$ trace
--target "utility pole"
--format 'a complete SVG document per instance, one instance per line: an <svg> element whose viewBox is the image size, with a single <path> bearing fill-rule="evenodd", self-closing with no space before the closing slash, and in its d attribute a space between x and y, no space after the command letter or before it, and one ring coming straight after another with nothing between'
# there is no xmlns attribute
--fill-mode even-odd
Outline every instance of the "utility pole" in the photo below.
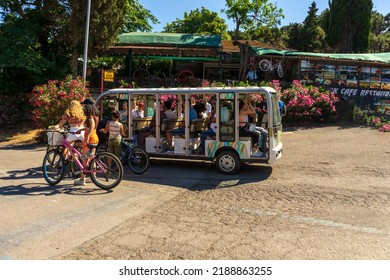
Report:
<svg viewBox="0 0 390 280"><path fill-rule="evenodd" d="M86 21L85 40L84 50L83 67L83 79L86 80L87 65L88 55L88 48L89 32L90 18L91 0L88 0L87 13L86 17Z"/></svg>

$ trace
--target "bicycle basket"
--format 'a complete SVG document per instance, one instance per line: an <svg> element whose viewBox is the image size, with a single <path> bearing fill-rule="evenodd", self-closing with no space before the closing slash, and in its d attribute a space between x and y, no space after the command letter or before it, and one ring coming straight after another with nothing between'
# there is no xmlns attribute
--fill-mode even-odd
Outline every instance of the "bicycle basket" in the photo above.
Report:
<svg viewBox="0 0 390 280"><path fill-rule="evenodd" d="M55 146L63 145L62 144L63 134L53 131L49 131L48 133L47 131L48 145Z"/></svg>

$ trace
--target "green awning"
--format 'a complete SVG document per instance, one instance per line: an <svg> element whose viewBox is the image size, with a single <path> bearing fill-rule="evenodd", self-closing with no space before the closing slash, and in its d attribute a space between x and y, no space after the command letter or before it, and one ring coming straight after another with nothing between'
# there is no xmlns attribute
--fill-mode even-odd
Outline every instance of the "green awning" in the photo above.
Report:
<svg viewBox="0 0 390 280"><path fill-rule="evenodd" d="M378 53L356 54L348 54L326 53L318 53L302 52L298 52L283 50L278 50L263 48L255 47L251 47L252 52L253 52L257 55L271 55L294 56L306 56L326 58L337 59L344 59L359 60L366 61L390 63L390 53Z"/></svg>
<svg viewBox="0 0 390 280"><path fill-rule="evenodd" d="M167 56L155 56L149 55L151 56L143 55L135 55L132 57L137 58L156 59L179 60L177 61L218 61L222 60L220 58L206 57L185 57Z"/></svg>
<svg viewBox="0 0 390 280"><path fill-rule="evenodd" d="M219 48L221 45L221 37L218 35L195 35L191 34L169 33L138 32L133 32L129 33L124 33L119 35L118 38L119 41L117 45L174 45L185 46L208 47L212 47Z"/></svg>

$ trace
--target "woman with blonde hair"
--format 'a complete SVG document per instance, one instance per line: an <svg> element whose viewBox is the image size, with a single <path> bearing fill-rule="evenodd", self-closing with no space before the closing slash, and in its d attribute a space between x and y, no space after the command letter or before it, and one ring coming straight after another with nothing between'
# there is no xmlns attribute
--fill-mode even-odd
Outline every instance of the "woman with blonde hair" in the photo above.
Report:
<svg viewBox="0 0 390 280"><path fill-rule="evenodd" d="M86 119L86 117L84 113L84 110L81 104L78 100L72 100L69 106L66 110L59 123L57 127L61 129L65 123L68 123L70 132L76 132L83 128L84 128L84 123ZM72 142L76 141L77 140L83 141L84 137L84 131L81 131L80 134L68 134L67 139L67 141Z"/></svg>

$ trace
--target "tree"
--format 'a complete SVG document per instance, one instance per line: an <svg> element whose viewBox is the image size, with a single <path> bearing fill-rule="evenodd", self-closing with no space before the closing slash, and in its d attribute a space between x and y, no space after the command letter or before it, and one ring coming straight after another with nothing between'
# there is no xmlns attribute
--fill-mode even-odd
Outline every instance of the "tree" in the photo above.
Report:
<svg viewBox="0 0 390 280"><path fill-rule="evenodd" d="M230 35L226 32L228 27L224 19L220 18L218 14L207 9L203 7L201 9L191 10L189 14L184 12L184 19L177 19L164 27L164 32L178 33L199 34L216 35L220 35L222 39L230 39Z"/></svg>
<svg viewBox="0 0 390 280"><path fill-rule="evenodd" d="M241 26L245 31L261 27L262 26L273 27L277 27L280 23L281 19L284 18L283 11L282 9L278 9L274 4L268 2L268 0L226 0L226 9L222 9L221 12L225 12L227 17L236 23L234 40L237 40Z"/></svg>
<svg viewBox="0 0 390 280"><path fill-rule="evenodd" d="M361 0L357 1L351 0L329 0L329 23L327 32L329 45L337 52L348 53L352 53L367 52L369 45L369 38L371 13L373 5L372 0Z"/></svg>
<svg viewBox="0 0 390 280"><path fill-rule="evenodd" d="M239 33L239 38L237 39L244 40L257 40L262 42L281 46L284 45L282 28L274 27L261 26L261 27L255 29L244 31L246 32ZM234 36L234 32L232 32L232 37Z"/></svg>
<svg viewBox="0 0 390 280"><path fill-rule="evenodd" d="M287 35L286 42L288 47L297 50L301 50L301 45L303 40L302 35L302 31L301 33L302 28L302 24L296 23L290 23L289 25L282 28L282 29Z"/></svg>
<svg viewBox="0 0 390 280"><path fill-rule="evenodd" d="M159 22L155 16L151 14L151 12L143 7L137 0L128 0L127 11L125 11L125 23L122 28L121 33L128 32L134 32L138 31L145 32L153 30L150 24L149 21L155 24Z"/></svg>
<svg viewBox="0 0 390 280"><path fill-rule="evenodd" d="M226 9L222 9L221 12L225 12L227 17L236 23L234 39L238 46L239 44L241 57L240 62L240 70L239 77L241 81L245 79L247 64L249 53L249 44L241 44L237 42L240 28L242 28L246 31L259 28L263 26L270 27L270 28L275 27L279 24L281 19L284 18L282 11L282 9L278 9L274 4L268 2L268 0L226 0Z"/></svg>
<svg viewBox="0 0 390 280"><path fill-rule="evenodd" d="M16 1L10 1L0 0L1 15L0 22L0 83L2 86L0 92L4 93L21 92L30 91L35 84L43 82L47 77L51 77L55 78L64 74L70 69L64 66L64 61L69 61L60 51L61 45L59 41L54 39L57 35L53 30L58 30L58 23L62 12L55 4L45 0L44 3L28 4L23 4Z"/></svg>
<svg viewBox="0 0 390 280"><path fill-rule="evenodd" d="M318 16L316 15L318 10L315 2L312 3L309 9L308 14L303 23L302 33L302 38L306 38L302 42L303 45L302 48L303 51L314 52L320 52L322 48L325 38L325 34L324 30L320 27L319 20Z"/></svg>
<svg viewBox="0 0 390 280"><path fill-rule="evenodd" d="M24 83L23 88L27 90L35 85L44 82L39 79L62 79L71 71L74 77L78 75L78 61L83 51L84 45L85 27L87 0L33 0L29 1L21 0L0 0L0 81L4 88L4 81L13 88L13 84L19 85ZM156 23L157 19L147 10L140 5L137 0L92 0L89 40L91 48L89 53L91 57L115 41L120 31L151 31L150 21ZM20 82L20 76L27 78Z"/></svg>
<svg viewBox="0 0 390 280"><path fill-rule="evenodd" d="M388 20L387 21L385 16L375 11L372 14L371 21L370 44L370 52L390 52L390 24ZM386 18L390 18L390 14L388 14Z"/></svg>

